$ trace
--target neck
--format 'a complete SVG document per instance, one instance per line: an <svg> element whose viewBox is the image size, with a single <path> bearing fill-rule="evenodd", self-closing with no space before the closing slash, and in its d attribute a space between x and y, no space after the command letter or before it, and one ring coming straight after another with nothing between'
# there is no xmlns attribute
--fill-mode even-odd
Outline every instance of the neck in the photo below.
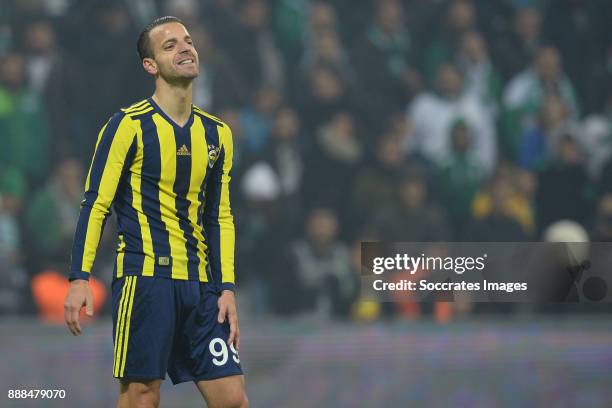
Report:
<svg viewBox="0 0 612 408"><path fill-rule="evenodd" d="M171 84L159 78L156 81L156 87L155 92L152 98L157 104L173 121L182 126L188 121L191 114L192 96L192 81L185 84Z"/></svg>

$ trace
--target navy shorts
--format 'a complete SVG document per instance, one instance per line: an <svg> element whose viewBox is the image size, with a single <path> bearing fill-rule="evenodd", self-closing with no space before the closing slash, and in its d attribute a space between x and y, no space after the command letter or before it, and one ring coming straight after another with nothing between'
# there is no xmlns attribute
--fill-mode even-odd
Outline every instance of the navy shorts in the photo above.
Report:
<svg viewBox="0 0 612 408"><path fill-rule="evenodd" d="M185 281L159 277L127 276L112 281L112 293L114 353L113 375L117 378L135 380L165 379L166 371L174 384L189 381L208 380L242 374L239 357L233 345L227 345L230 330L227 318L223 324L218 324L218 294L213 285L196 281Z"/></svg>

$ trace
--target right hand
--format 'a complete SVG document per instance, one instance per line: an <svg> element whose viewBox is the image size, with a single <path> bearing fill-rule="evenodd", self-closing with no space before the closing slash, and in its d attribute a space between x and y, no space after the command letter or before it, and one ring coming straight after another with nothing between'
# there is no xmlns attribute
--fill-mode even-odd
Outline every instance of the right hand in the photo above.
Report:
<svg viewBox="0 0 612 408"><path fill-rule="evenodd" d="M65 320L68 327L71 333L76 336L81 334L81 328L79 322L79 314L82 307L85 306L87 316L93 316L93 295L88 280L76 279L71 282L69 290L64 302Z"/></svg>

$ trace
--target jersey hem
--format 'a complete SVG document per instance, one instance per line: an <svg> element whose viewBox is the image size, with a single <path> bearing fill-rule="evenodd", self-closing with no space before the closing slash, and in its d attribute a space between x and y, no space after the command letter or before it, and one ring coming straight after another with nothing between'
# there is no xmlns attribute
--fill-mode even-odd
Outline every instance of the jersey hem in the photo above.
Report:
<svg viewBox="0 0 612 408"><path fill-rule="evenodd" d="M154 277L158 277L171 279L178 280L189 281L210 282L206 277L203 279L199 277L191 277L186 274L172 274L172 271L167 272L161 271L157 271L153 274L149 274L145 275L142 271L125 271L124 269L122 276L118 277L115 273L115 278L120 278L126 276L133 276Z"/></svg>

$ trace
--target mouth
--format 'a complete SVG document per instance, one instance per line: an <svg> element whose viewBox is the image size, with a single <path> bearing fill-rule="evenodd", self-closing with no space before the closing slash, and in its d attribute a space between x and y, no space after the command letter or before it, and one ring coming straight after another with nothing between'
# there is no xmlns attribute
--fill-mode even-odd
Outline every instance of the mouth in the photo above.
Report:
<svg viewBox="0 0 612 408"><path fill-rule="evenodd" d="M180 62L177 63L177 65L182 65L180 66L195 64L195 60L191 58L180 61Z"/></svg>

